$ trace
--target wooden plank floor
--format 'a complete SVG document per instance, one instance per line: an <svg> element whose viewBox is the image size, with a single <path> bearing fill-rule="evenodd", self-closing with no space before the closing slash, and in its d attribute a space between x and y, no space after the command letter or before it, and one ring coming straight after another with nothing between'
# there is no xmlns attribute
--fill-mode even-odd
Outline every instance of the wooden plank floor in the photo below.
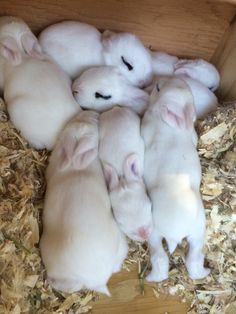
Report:
<svg viewBox="0 0 236 314"><path fill-rule="evenodd" d="M187 314L188 304L182 303L176 297L162 296L160 298L156 298L153 291L154 284L152 284L145 282L144 289L144 295L142 295L137 277L138 275L137 268L135 265L130 272L125 270L113 276L108 284L112 297L108 297L100 295L99 299L91 304L93 307L91 313L95 314L143 314Z"/></svg>

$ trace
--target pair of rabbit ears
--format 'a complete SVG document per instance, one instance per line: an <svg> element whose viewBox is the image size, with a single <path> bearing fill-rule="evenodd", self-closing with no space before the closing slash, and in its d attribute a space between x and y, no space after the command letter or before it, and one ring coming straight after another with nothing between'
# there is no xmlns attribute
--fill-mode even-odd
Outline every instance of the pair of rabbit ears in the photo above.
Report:
<svg viewBox="0 0 236 314"><path fill-rule="evenodd" d="M0 55L7 60L13 65L17 65L21 63L22 59L22 51L20 46L19 48L19 44L15 38L10 36L5 36L7 37L3 37L0 41ZM26 33L21 36L21 44L26 54L27 54L32 57L42 59L44 55L36 37L31 33Z"/></svg>
<svg viewBox="0 0 236 314"><path fill-rule="evenodd" d="M67 169L70 167L76 170L81 170L86 168L96 157L98 153L98 144L94 138L90 136L85 137L78 139L74 136L68 134L62 138L62 140L59 158L59 169L62 171Z"/></svg>
<svg viewBox="0 0 236 314"><path fill-rule="evenodd" d="M170 126L170 127L180 129L189 129L194 126L193 125L196 119L196 115L195 110L193 104L187 103L183 106L181 106L178 104L174 102L170 102L170 103L161 105L161 116L162 120Z"/></svg>
<svg viewBox="0 0 236 314"><path fill-rule="evenodd" d="M127 182L136 181L141 180L141 176L140 161L138 155L134 153L133 153L129 155L128 155L124 161L123 168L123 170L124 176ZM103 167L105 178L109 191L111 191L117 187L118 187L119 183L119 178L118 174L116 170L113 166L108 163L104 163Z"/></svg>

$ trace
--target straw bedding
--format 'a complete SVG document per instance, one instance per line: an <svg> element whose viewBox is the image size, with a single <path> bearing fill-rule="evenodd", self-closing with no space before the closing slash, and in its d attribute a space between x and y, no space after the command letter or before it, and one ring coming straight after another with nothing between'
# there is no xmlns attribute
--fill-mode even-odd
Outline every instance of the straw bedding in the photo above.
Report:
<svg viewBox="0 0 236 314"><path fill-rule="evenodd" d="M51 289L46 280L46 273L41 261L38 245L42 227L41 217L43 208L43 198L45 190L44 172L48 161L48 153L44 151L37 151L29 147L13 127L8 118L4 102L0 99L0 193L1 197L0 210L0 313L84 313L89 311L91 307L89 301L95 298L95 293L87 291L71 294L61 294ZM179 295L183 302L190 304L188 313L213 314L226 313L231 314L236 313L236 172L236 103L222 105L217 111L204 120L197 123L197 130L200 138L198 148L202 166L203 175L201 189L206 210L207 222L206 242L205 249L207 266L211 268L211 275L203 280L193 281L188 278L184 263L184 253L187 249L187 245L184 241L182 247L178 247L171 259L170 277L167 281L154 285L153 292L157 299L161 293ZM132 263L139 263L140 276L141 280L150 267L147 246L130 241L130 253L123 267L128 267Z"/></svg>

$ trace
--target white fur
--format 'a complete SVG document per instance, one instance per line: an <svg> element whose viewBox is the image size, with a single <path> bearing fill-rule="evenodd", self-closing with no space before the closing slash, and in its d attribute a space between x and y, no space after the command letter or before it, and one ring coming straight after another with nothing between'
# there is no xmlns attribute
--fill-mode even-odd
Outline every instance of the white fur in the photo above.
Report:
<svg viewBox="0 0 236 314"><path fill-rule="evenodd" d="M146 240L150 234L152 229L152 225L151 204L146 192L146 188L142 178L143 174L144 152L144 144L140 134L140 119L134 112L127 108L114 107L114 108L100 115L100 136L99 155L102 162L106 178L110 193L110 197L114 215L122 231L132 239L140 241Z"/></svg>
<svg viewBox="0 0 236 314"><path fill-rule="evenodd" d="M75 98L81 107L89 109L93 109L100 112L107 110L118 104L122 106L126 106L132 108L136 113L143 114L148 102L148 94L144 91L136 87L132 86L120 72L118 68L109 66L101 66L89 69L83 73L80 77L73 82L72 86L72 90ZM105 99L100 97L96 99L96 92L106 97L109 97L109 99Z"/></svg>
<svg viewBox="0 0 236 314"><path fill-rule="evenodd" d="M151 235L149 240L151 251L152 270L146 279L152 281L160 281L168 278L168 274L169 264L168 257L162 245L162 239L166 238L169 248L171 254L174 251L178 243L186 236L190 246L186 260L186 264L190 277L194 279L205 277L210 272L203 267L204 257L202 251L204 239L205 223L205 217L204 210L199 190L201 175L201 169L198 155L196 149L196 134L193 125L195 118L192 95L186 83L180 79L176 78L172 78L163 82L159 93L155 89L152 94L152 101L143 118L141 129L145 144L145 154L144 177L153 206L153 210L154 230Z"/></svg>
<svg viewBox="0 0 236 314"><path fill-rule="evenodd" d="M206 86L211 90L214 91L218 88L220 81L220 76L218 71L214 65L202 59L191 60L181 59L179 61L175 63L175 69L174 73L177 74L183 74L188 76L200 82Z"/></svg>
<svg viewBox="0 0 236 314"><path fill-rule="evenodd" d="M185 75L178 74L177 76L183 79L187 84L191 90L193 96L195 109L196 111L197 118L203 118L208 114L211 112L216 110L218 105L218 101L217 98L213 92L201 82Z"/></svg>
<svg viewBox="0 0 236 314"><path fill-rule="evenodd" d="M90 67L98 65L109 65L118 67L120 71L129 81L133 85L142 87L150 83L152 75L152 70L151 57L149 52L135 35L127 33L114 33L107 30L102 34L93 26L75 21L67 21L52 25L45 29L39 36L39 41L44 51L49 55L69 74L72 79L79 76L82 72ZM126 61L132 65L133 69L129 70L126 65L122 62L122 55Z"/></svg>
<svg viewBox="0 0 236 314"><path fill-rule="evenodd" d="M98 158L98 127L97 122L98 114L91 111L85 111L78 114L66 127L62 133L52 153L46 174L47 186L43 217L43 233L40 243L42 257L46 268L49 281L54 288L67 292L71 292L86 288L109 294L106 284L112 273L119 270L128 250L127 244L124 236L120 231L112 215L109 198L100 162Z"/></svg>
<svg viewBox="0 0 236 314"><path fill-rule="evenodd" d="M46 148L51 150L60 131L68 120L77 112L81 109L74 99L71 90L71 83L69 77L55 64L50 61L42 52L37 40L31 32L27 25L21 20L16 18L0 18L0 53L3 61L3 81L4 97L11 120L16 128L20 131L22 136L34 147L38 149Z"/></svg>
<svg viewBox="0 0 236 314"><path fill-rule="evenodd" d="M145 48L141 41L134 34L128 33L116 33L109 31L105 31L102 36L103 48L103 52L106 66L107 65L115 66L119 68L121 73L129 80L131 84L138 86L142 88L147 86L151 83L152 75L152 61L151 56L149 50ZM133 70L129 70L124 64L121 59L122 55L128 63L133 66Z"/></svg>
<svg viewBox="0 0 236 314"><path fill-rule="evenodd" d="M218 102L217 98L212 91L199 81L196 80L189 77L185 75L177 74L179 75L174 75L173 77L179 78L184 81L187 84L191 91L192 95L197 118L203 118L209 113L216 110L217 108ZM153 80L153 82L152 87L156 85L157 84L158 85L160 90L161 90L163 84L160 82L163 82L169 80L171 76L160 76L160 77Z"/></svg>
<svg viewBox="0 0 236 314"><path fill-rule="evenodd" d="M96 66L104 64L102 52L101 33L94 27L87 24L74 21L64 21L47 27L39 36L39 41L44 51L61 66L63 70L70 75L70 77L74 79L84 71L90 67Z"/></svg>
<svg viewBox="0 0 236 314"><path fill-rule="evenodd" d="M152 59L153 73L156 75L171 75L173 74L175 69L175 65L178 61L178 57L170 55L164 52L158 51L155 51L151 52Z"/></svg>
<svg viewBox="0 0 236 314"><path fill-rule="evenodd" d="M219 86L220 82L220 76L218 71L214 65L202 59L179 59L175 56L170 55L164 52L155 51L151 52L152 60L152 66L154 75L184 75L196 80L204 85L214 92Z"/></svg>

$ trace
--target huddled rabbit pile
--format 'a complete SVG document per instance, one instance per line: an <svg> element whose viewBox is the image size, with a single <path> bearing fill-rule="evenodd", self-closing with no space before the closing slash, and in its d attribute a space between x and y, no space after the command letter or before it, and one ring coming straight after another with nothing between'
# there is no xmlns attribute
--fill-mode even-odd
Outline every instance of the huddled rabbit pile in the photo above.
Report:
<svg viewBox="0 0 236 314"><path fill-rule="evenodd" d="M15 17L0 17L0 88L3 94L11 121L33 148L52 150L46 174L47 185L43 216L43 232L40 243L42 259L47 271L48 282L56 289L71 292L86 288L109 294L107 283L112 274L119 271L128 251L126 236L137 241L149 241L152 269L146 280L158 282L168 278L169 260L161 241L165 238L171 255L183 238L187 238L190 247L186 257L186 266L191 279L204 278L211 270L204 268L203 244L204 246L205 215L200 193L201 168L197 151L197 135L194 128L195 120L206 115L217 108L217 99L213 92L218 88L220 78L216 68L204 60L182 60L163 52L150 52L135 35L128 33L115 33L107 30L101 33L93 26L75 21L62 22L48 27L36 38L24 21Z"/></svg>

